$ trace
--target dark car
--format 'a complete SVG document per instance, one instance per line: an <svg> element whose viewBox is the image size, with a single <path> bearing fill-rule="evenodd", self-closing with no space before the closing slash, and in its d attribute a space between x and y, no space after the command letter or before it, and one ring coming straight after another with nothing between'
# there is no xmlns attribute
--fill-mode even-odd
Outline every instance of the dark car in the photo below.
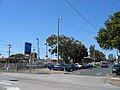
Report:
<svg viewBox="0 0 120 90"><path fill-rule="evenodd" d="M74 71L74 65L72 64L65 64L64 67L65 71L69 71L68 72Z"/></svg>
<svg viewBox="0 0 120 90"><path fill-rule="evenodd" d="M113 74L120 75L120 64L115 64L112 68L112 72Z"/></svg>
<svg viewBox="0 0 120 90"><path fill-rule="evenodd" d="M48 69L52 70L56 70L63 71L64 70L64 66L63 66L59 64L51 64L53 65L50 65L49 64Z"/></svg>
<svg viewBox="0 0 120 90"><path fill-rule="evenodd" d="M88 63L87 65L86 63L86 68L93 68L93 65Z"/></svg>
<svg viewBox="0 0 120 90"><path fill-rule="evenodd" d="M108 63L106 61L102 61L101 63L101 67L104 68L108 68Z"/></svg>

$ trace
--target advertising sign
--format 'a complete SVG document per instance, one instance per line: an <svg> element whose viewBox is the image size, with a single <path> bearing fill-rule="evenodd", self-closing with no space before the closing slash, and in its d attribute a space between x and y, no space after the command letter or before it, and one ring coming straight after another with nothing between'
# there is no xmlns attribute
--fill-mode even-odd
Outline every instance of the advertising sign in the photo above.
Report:
<svg viewBox="0 0 120 90"><path fill-rule="evenodd" d="M24 53L27 54L31 54L31 48L32 44L28 42L25 42L25 49Z"/></svg>

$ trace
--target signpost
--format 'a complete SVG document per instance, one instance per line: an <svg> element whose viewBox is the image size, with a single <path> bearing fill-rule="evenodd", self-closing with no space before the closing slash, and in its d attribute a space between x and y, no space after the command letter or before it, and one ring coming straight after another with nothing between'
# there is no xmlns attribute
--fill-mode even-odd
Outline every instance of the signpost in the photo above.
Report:
<svg viewBox="0 0 120 90"><path fill-rule="evenodd" d="M32 65L31 61L32 63L31 58L31 48L32 44L28 42L25 42L25 49L24 53L27 55L29 55L29 69L31 74L31 63Z"/></svg>

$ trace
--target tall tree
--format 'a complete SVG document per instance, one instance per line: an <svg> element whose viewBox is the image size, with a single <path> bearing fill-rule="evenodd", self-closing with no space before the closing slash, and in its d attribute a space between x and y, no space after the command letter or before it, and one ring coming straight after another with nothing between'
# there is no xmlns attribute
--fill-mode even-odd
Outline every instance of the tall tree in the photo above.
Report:
<svg viewBox="0 0 120 90"><path fill-rule="evenodd" d="M98 61L105 60L105 54L102 52L98 50L95 50L95 45L90 45L89 51L90 53L90 57L94 57L93 58L95 57Z"/></svg>
<svg viewBox="0 0 120 90"><path fill-rule="evenodd" d="M89 51L90 53L90 57L94 57L95 47L95 45L90 45Z"/></svg>
<svg viewBox="0 0 120 90"><path fill-rule="evenodd" d="M96 39L100 47L104 49L110 49L110 50L114 48L119 50L120 52L120 11L118 12L117 12L110 16L108 20L107 19L104 25L106 25L102 28L101 28L96 37Z"/></svg>
<svg viewBox="0 0 120 90"><path fill-rule="evenodd" d="M25 55L21 53L17 53L19 54L14 54L9 57L11 63L12 62L19 62L20 60L25 58Z"/></svg>
<svg viewBox="0 0 120 90"><path fill-rule="evenodd" d="M82 59L83 58L88 55L87 50L83 44L77 40L75 40L72 38L67 37L63 35L60 35L59 38L59 54L62 59L67 63L70 63L68 62L72 59L75 63L76 62L80 63ZM57 36L55 35L50 35L52 36L48 37L46 41L51 48L51 50L50 48L51 54L56 54L57 52Z"/></svg>

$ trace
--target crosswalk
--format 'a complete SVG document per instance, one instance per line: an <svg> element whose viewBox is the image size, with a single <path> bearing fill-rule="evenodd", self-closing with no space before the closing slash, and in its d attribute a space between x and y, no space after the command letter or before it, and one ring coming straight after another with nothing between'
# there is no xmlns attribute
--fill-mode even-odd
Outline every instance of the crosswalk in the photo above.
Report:
<svg viewBox="0 0 120 90"><path fill-rule="evenodd" d="M21 90L21 89L17 87L13 87L13 84L18 82L9 81L5 80L0 80L0 85L6 90Z"/></svg>
<svg viewBox="0 0 120 90"><path fill-rule="evenodd" d="M16 87L7 87L6 90L22 90L20 88Z"/></svg>

